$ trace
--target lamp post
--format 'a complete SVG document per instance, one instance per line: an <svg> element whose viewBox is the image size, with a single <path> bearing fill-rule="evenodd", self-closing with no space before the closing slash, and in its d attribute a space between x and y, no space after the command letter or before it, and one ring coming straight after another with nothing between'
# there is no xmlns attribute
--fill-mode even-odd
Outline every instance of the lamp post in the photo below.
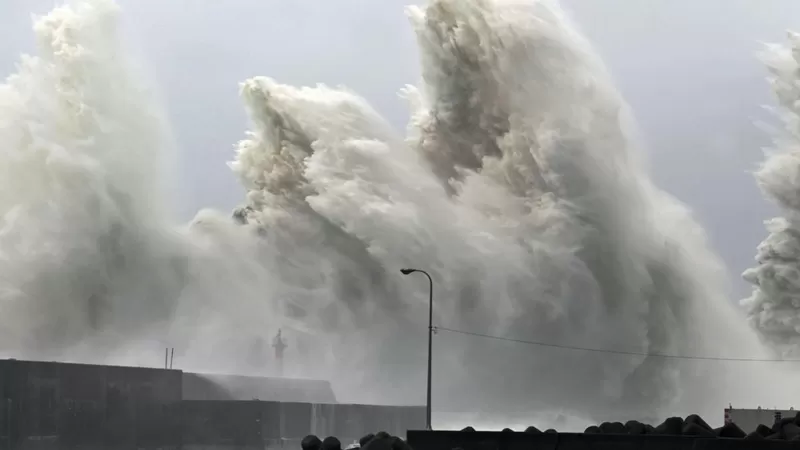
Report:
<svg viewBox="0 0 800 450"><path fill-rule="evenodd" d="M405 268L400 270L403 275L408 275L415 272L423 273L429 279L429 315L428 338L428 350L427 373L427 392L426 415L426 430L432 430L431 398L432 370L432 338L433 328L432 324L433 310L433 282L431 277L426 271L412 268Z"/></svg>

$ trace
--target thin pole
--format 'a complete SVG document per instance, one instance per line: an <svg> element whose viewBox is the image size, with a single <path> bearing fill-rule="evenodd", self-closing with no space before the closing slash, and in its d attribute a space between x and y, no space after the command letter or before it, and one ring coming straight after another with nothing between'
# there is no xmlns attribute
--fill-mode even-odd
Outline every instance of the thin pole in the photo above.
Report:
<svg viewBox="0 0 800 450"><path fill-rule="evenodd" d="M174 348L171 348L170 354L170 358L169 369L172 369L173 367L174 352Z"/></svg>
<svg viewBox="0 0 800 450"><path fill-rule="evenodd" d="M408 275L414 272L421 272L429 279L429 309L428 344L427 386L426 417L426 430L432 430L432 411L431 407L432 401L432 347L433 323L433 282L431 277L426 271L417 269L407 268L401 270L401 274Z"/></svg>
<svg viewBox="0 0 800 450"><path fill-rule="evenodd" d="M426 430L432 430L432 412L431 408L432 398L432 341L433 327L432 323L433 317L433 282L429 274L424 271L420 271L428 277L429 281L429 316L428 339L428 356L427 379L427 392L426 415Z"/></svg>

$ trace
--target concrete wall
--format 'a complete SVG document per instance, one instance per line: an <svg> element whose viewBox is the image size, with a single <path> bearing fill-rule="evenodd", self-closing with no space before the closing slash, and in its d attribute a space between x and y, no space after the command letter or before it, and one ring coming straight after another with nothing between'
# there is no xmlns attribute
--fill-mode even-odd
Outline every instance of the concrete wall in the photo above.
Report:
<svg viewBox="0 0 800 450"><path fill-rule="evenodd" d="M7 360L1 360L0 365L0 398L4 407L0 422L0 436L6 449L66 449L179 448L181 436L173 431L180 425L176 414L180 405L181 375L179 371L157 369Z"/></svg>
<svg viewBox="0 0 800 450"><path fill-rule="evenodd" d="M406 407L330 404L288 403L253 401L184 401L182 405L182 437L184 449L231 448L280 448L295 445L309 433L323 437L336 436L345 446L370 432L386 431L394 435L404 436L409 429L425 428L425 407Z"/></svg>
<svg viewBox="0 0 800 450"><path fill-rule="evenodd" d="M346 445L369 432L384 431L403 437L407 429L424 428L425 407L402 407L334 404L307 402L183 400L185 375L177 370L6 360L0 360L0 450L147 450L194 449L299 448L299 440L311 433L322 436L335 435ZM247 378L244 391L255 392L260 389L267 394L306 396L310 392L323 400L331 400L332 392L328 383L317 383L309 390L305 379L298 383L286 382L259 387L264 379L249 377L233 377ZM201 385L199 394L224 398L227 394L207 391Z"/></svg>

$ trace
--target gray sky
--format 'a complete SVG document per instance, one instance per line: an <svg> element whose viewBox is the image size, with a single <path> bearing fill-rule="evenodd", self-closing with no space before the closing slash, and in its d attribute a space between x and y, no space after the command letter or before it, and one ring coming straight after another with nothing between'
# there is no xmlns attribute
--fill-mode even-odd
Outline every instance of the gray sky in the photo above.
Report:
<svg viewBox="0 0 800 450"><path fill-rule="evenodd" d="M752 124L755 119L767 117L761 107L772 102L764 77L765 71L755 57L761 42L783 42L786 29L800 30L800 2L796 0L561 0L563 4L605 60L640 124L656 182L691 207L731 270L737 295L744 296L750 289L737 278L741 271L752 264L756 246L765 236L762 220L775 213L759 194L750 173L762 158L761 148L770 140ZM408 111L396 93L405 84L416 83L419 71L414 40L402 9L410 0L119 0L125 11L126 32L140 59L157 85L170 116L181 151L179 181L183 203L178 210L182 219L189 219L203 206L228 210L242 200L243 192L224 163L233 158L233 147L248 126L237 93L239 82L253 75L267 75L291 84L343 84L360 93L397 126L404 128ZM11 73L21 51L31 51L30 13L44 13L57 3L53 0L0 0L0 75Z"/></svg>

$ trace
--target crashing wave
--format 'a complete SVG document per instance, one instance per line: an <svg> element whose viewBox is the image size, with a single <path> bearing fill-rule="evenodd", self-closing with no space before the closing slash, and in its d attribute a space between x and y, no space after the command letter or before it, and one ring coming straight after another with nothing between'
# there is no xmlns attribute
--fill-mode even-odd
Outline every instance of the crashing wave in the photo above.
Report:
<svg viewBox="0 0 800 450"><path fill-rule="evenodd" d="M167 130L148 100L149 95L136 84L134 69L118 56L116 25L117 8L111 1L94 1L58 8L35 23L38 57L23 56L17 72L0 85L0 142L4 142L0 164L0 215L0 278L4 321L0 334L3 345L25 352L50 352L71 346L104 328L120 335L137 332L142 323L154 325L168 319L173 305L167 299L176 292L182 262L160 220L166 211L162 181ZM150 264L154 260L164 261L158 270ZM135 322L126 318L129 313L136 317ZM106 334L109 344L116 337Z"/></svg>
<svg viewBox="0 0 800 450"><path fill-rule="evenodd" d="M469 2L439 0L424 9L409 8L422 53L423 86L405 90L416 106L405 145L362 100L345 91L324 87L296 89L262 78L247 81L242 89L256 129L249 140L243 141L234 167L249 189L247 205L237 213L249 223L267 224L273 244L306 241L302 247L291 245L290 254L341 233L343 248L314 261L317 265L351 247L363 252L355 267L380 269L377 297L403 304L387 277L395 267L424 265L433 274L437 287L436 318L447 326L565 344L618 348L641 353L720 354L731 343L753 355L761 351L725 299L720 264L708 248L702 231L683 207L651 184L639 158L625 107L593 53L552 2L476 1ZM718 375L660 358L619 358L581 353L533 357L530 348L496 350L453 345L457 358L467 361L470 381L496 379L498 367L510 368L505 381L518 389L488 388L484 404L530 401L595 404L613 401L651 409L672 401L689 402L696 393L679 389L677 385L696 378L709 382ZM410 321L423 315L424 296L417 296L411 309L381 312ZM591 367L566 374L552 367ZM532 389L534 385L559 386L550 393ZM332 246L325 242L313 255L330 253ZM288 240L285 233L301 234Z"/></svg>
<svg viewBox="0 0 800 450"><path fill-rule="evenodd" d="M770 83L778 102L777 114L784 125L782 132L777 132L773 150L756 174L757 181L764 194L778 206L782 216L766 221L767 230L770 234L758 247L756 259L758 266L744 272L743 277L755 286L752 295L742 302L748 309L750 322L771 345L783 356L792 357L800 356L800 195L800 80L800 35L789 32L789 44L768 46L762 58L770 73Z"/></svg>
<svg viewBox="0 0 800 450"><path fill-rule="evenodd" d="M331 379L340 400L375 403L420 403L424 379L427 290L423 280L401 278L400 266L429 270L435 284L434 322L444 327L568 345L648 353L757 357L763 350L725 298L723 270L687 209L649 182L626 108L600 61L552 1L434 0L427 7L408 10L421 49L422 85L405 89L414 110L407 137L397 132L361 98L348 90L325 87L294 88L260 76L243 82L241 91L252 125L231 166L247 191L244 204L230 216L203 210L188 227L174 227L164 198L163 157L171 152L165 128L133 76L114 32L116 8L108 0L88 0L56 10L36 24L40 56L24 59L20 72L0 88L1 183L0 297L6 317L0 350L36 356L127 363L159 360L163 346L174 346L181 369L267 372L257 355L279 327L289 341L287 375ZM715 413L719 404L742 401L737 388L762 379L760 370L698 364L666 358L564 351L442 334L435 337L435 403L444 409L527 410L557 405L559 409L655 415L667 410Z"/></svg>

